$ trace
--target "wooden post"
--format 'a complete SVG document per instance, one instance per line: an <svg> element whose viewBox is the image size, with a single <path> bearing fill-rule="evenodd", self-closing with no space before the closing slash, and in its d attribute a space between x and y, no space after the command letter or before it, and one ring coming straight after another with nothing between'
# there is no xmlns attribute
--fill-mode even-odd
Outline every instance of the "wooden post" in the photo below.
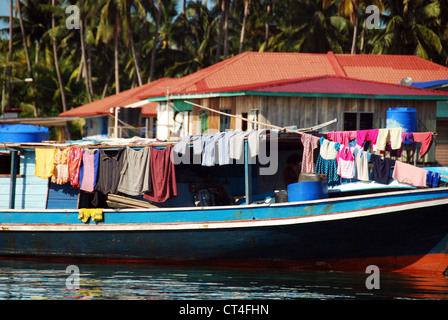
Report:
<svg viewBox="0 0 448 320"><path fill-rule="evenodd" d="M250 205L251 201L251 172L249 164L249 158L248 141L246 138L244 141L244 161L245 181L245 191L246 205Z"/></svg>
<svg viewBox="0 0 448 320"><path fill-rule="evenodd" d="M10 184L9 205L9 209L14 209L15 207L15 201L16 187L16 183L18 164L18 151L12 149L11 154L11 163Z"/></svg>

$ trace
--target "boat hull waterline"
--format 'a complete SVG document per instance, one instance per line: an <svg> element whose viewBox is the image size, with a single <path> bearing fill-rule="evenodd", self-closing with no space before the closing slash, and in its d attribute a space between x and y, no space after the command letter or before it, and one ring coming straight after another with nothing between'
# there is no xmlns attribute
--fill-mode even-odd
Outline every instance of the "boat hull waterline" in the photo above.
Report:
<svg viewBox="0 0 448 320"><path fill-rule="evenodd" d="M444 273L448 266L448 188L430 190L377 194L373 195L271 205L165 209L144 211L135 209L104 210L104 222L84 224L77 219L77 210L48 210L44 211L16 210L3 210L0 214L0 256L4 258L37 259L77 259L104 262L115 262L210 265L227 266L290 267L308 269L353 270L365 271L368 265L376 265L381 271L394 271Z"/></svg>

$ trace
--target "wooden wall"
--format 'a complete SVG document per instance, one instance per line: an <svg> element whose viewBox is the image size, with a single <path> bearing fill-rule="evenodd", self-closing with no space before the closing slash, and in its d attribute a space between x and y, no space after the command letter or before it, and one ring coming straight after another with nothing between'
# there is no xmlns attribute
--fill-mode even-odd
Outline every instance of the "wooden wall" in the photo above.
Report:
<svg viewBox="0 0 448 320"><path fill-rule="evenodd" d="M196 99L194 102L217 110L231 107L233 114L240 116L244 113L249 113L251 109L259 109L259 121L283 127L296 125L300 128L305 128L337 118L338 122L329 126L323 130L334 131L343 130L344 112L373 112L374 128L385 128L387 116L386 111L390 108L403 107L416 108L418 117L418 131L437 131L436 118L436 101L416 100L374 99L348 98L306 97L250 96L237 96L233 97L223 97ZM209 128L219 130L219 114L209 112ZM232 130L242 130L242 120L232 119L231 126ZM197 116L199 108L195 107L193 112L194 116L193 134L198 134ZM430 162L434 161L436 148L432 148L424 160Z"/></svg>
<svg viewBox="0 0 448 320"><path fill-rule="evenodd" d="M35 166L35 156L34 151L22 151L20 157L20 165L19 176L17 177L16 184L15 209L45 209L47 200L48 186L48 179L42 179L34 176ZM1 176L0 179L0 209L9 209L10 177Z"/></svg>

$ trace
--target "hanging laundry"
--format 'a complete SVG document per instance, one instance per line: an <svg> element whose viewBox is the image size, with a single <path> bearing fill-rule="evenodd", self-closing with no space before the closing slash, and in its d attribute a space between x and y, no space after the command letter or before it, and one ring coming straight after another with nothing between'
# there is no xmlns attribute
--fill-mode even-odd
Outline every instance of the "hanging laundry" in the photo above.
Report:
<svg viewBox="0 0 448 320"><path fill-rule="evenodd" d="M232 138L238 132L232 131L226 131L224 135L224 136L219 139L217 144L218 148L218 164L221 165L226 165L231 164L230 151L230 138Z"/></svg>
<svg viewBox="0 0 448 320"><path fill-rule="evenodd" d="M318 146L319 138L310 134L304 133L302 133L301 139L303 146L303 154L302 159L301 172L306 173L314 173L315 171L315 166L313 158L314 151Z"/></svg>
<svg viewBox="0 0 448 320"><path fill-rule="evenodd" d="M391 143L391 149L393 150L400 149L402 144L402 128L391 128L387 129L379 129L377 140L375 147L377 151L385 151L387 142L390 141Z"/></svg>
<svg viewBox="0 0 448 320"><path fill-rule="evenodd" d="M106 195L109 193L113 194L117 194L118 184L120 177L120 172L121 172L126 155L123 148L117 150L107 150L101 149L99 152L98 179L95 188L95 190L100 192Z"/></svg>
<svg viewBox="0 0 448 320"><path fill-rule="evenodd" d="M420 157L423 157L429 149L431 145L433 137L433 136L432 132L417 133L415 132L413 133L414 141L416 142L420 142L421 144L420 153Z"/></svg>
<svg viewBox="0 0 448 320"><path fill-rule="evenodd" d="M203 152L202 162L202 166L213 166L215 165L216 155L218 153L216 148L216 144L217 140L224 136L225 132L221 132L212 135L206 140L204 145Z"/></svg>
<svg viewBox="0 0 448 320"><path fill-rule="evenodd" d="M69 180L69 171L68 166L69 154L70 148L68 147L62 150L58 149L57 148L56 153L54 159L54 172L52 177L51 178L51 182L58 184L64 184L68 182Z"/></svg>
<svg viewBox="0 0 448 320"><path fill-rule="evenodd" d="M141 195L146 191L150 191L151 187L150 172L151 168L150 163L150 151L149 147L145 147L140 150L135 150L130 148L126 148L125 151L124 163L121 171L117 191L130 195L136 196Z"/></svg>
<svg viewBox="0 0 448 320"><path fill-rule="evenodd" d="M356 131L356 143L358 148L361 149L366 141L371 141L372 145L376 145L379 131L378 129L371 129L369 130L360 130Z"/></svg>
<svg viewBox="0 0 448 320"><path fill-rule="evenodd" d="M95 208L91 209L81 208L78 215L78 219L85 223L87 223L90 217L93 222L103 221L103 212L101 208Z"/></svg>
<svg viewBox="0 0 448 320"><path fill-rule="evenodd" d="M320 152L317 160L315 172L321 174L327 175L328 183L336 182L340 180L337 174L337 162L336 158L337 156L337 152L340 147L340 143L336 143L328 140L323 137L319 138L320 144Z"/></svg>
<svg viewBox="0 0 448 320"><path fill-rule="evenodd" d="M395 160L389 159L391 158L384 158L383 160L381 156L372 154L371 156L371 160L373 164L372 171L372 180L383 184L388 184L390 179L391 173L391 167L395 165Z"/></svg>
<svg viewBox="0 0 448 320"><path fill-rule="evenodd" d="M82 162L81 163L79 176L80 186L80 190L88 192L93 192L96 185L97 179L99 160L99 151L84 149L83 152Z"/></svg>
<svg viewBox="0 0 448 320"><path fill-rule="evenodd" d="M186 137L180 141L175 144L173 148L173 151L177 153L184 154L187 152L187 148L189 147L189 143L192 142L193 142L201 138L201 135L193 135Z"/></svg>
<svg viewBox="0 0 448 320"><path fill-rule="evenodd" d="M407 164L397 160L395 163L395 165L392 177L398 181L398 182L412 185L416 187L426 187L427 170L413 166L414 165Z"/></svg>
<svg viewBox="0 0 448 320"><path fill-rule="evenodd" d="M435 172L429 171L427 172L426 185L427 187L434 188L439 187L440 184L441 174Z"/></svg>
<svg viewBox="0 0 448 320"><path fill-rule="evenodd" d="M342 145L341 148L338 153L337 158L338 163L337 172L338 174L341 178L350 179L354 178L355 174L355 158L354 160L353 150L349 147Z"/></svg>
<svg viewBox="0 0 448 320"><path fill-rule="evenodd" d="M152 186L151 190L144 193L143 197L146 199L157 202L164 202L171 197L177 196L177 187L174 162L171 160L172 146L168 146L163 150L161 150L151 147L150 153L151 167L151 173L150 175Z"/></svg>
<svg viewBox="0 0 448 320"><path fill-rule="evenodd" d="M358 180L365 181L369 181L369 167L368 165L371 157L371 153L362 151L357 149L356 148L354 152L355 156L355 165L356 177Z"/></svg>
<svg viewBox="0 0 448 320"><path fill-rule="evenodd" d="M52 148L48 149L44 148L35 148L35 176L43 179L47 179L53 176L54 172L54 163L56 151L56 148Z"/></svg>
<svg viewBox="0 0 448 320"><path fill-rule="evenodd" d="M81 148L70 148L69 155L68 165L69 177L69 181L74 188L79 188L79 180L80 168L82 160L83 154L83 149Z"/></svg>
<svg viewBox="0 0 448 320"><path fill-rule="evenodd" d="M338 142L344 145L348 146L350 141L353 140L357 139L357 132L355 131L335 131L331 132L327 132L327 138L332 141L334 142Z"/></svg>
<svg viewBox="0 0 448 320"><path fill-rule="evenodd" d="M229 142L230 154L230 158L238 160L242 158L242 156L244 153L244 140L249 134L253 132L253 130L249 131L243 131L236 134L232 137L230 138Z"/></svg>
<svg viewBox="0 0 448 320"><path fill-rule="evenodd" d="M395 150L390 150L392 151L391 154L392 156L401 157L402 155L403 148L405 145L409 145L411 150L415 150L415 143L412 132L402 132L402 144L400 148Z"/></svg>

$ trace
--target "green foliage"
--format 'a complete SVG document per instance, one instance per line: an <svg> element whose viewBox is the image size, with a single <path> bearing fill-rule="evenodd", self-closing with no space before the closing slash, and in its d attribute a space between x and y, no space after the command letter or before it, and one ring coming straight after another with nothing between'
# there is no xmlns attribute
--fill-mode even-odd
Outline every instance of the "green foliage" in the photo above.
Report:
<svg viewBox="0 0 448 320"><path fill-rule="evenodd" d="M52 41L56 40L57 52L68 109L89 103L87 74L91 76L93 100L115 93L116 82L120 81L121 91L138 85L138 70L144 83L149 82L153 46L155 45L155 78L185 76L215 63L222 13L221 1L204 1L196 0L188 1L162 0L160 23L157 27L158 0L110 0L56 1L55 7L50 0L22 0L20 4L34 82L9 84L11 79L23 79L29 77L19 17L13 17L13 33L9 35L9 28L1 29L0 61L5 70L0 77L6 89L6 103L10 84L13 106L25 109L22 115L31 116L35 109L38 115L53 116L62 112L61 91L55 68ZM423 0L417 1L397 0L250 0L245 35L241 38L244 15L244 5L248 0L235 0L230 2L227 33L222 41L226 43L227 57L238 54L241 40L243 51L272 51L325 53L331 51L338 53L350 53L353 44L356 53L379 54L413 54L443 65L447 64L448 40L448 2L440 0ZM77 29L68 30L65 25L66 18L65 7L70 4L79 6L84 24L84 35ZM365 24L367 17L365 10L372 3L381 8L381 29L366 29ZM114 79L114 35L117 31L119 78ZM81 37L84 37L87 66L83 64ZM10 35L13 40L12 62L8 60ZM268 40L265 43L266 21L269 21ZM51 21L52 13L56 19L56 28L52 28ZM9 23L9 16L0 17L3 22ZM158 29L158 42L154 41L154 32ZM267 7L270 2L273 6L268 14Z"/></svg>

